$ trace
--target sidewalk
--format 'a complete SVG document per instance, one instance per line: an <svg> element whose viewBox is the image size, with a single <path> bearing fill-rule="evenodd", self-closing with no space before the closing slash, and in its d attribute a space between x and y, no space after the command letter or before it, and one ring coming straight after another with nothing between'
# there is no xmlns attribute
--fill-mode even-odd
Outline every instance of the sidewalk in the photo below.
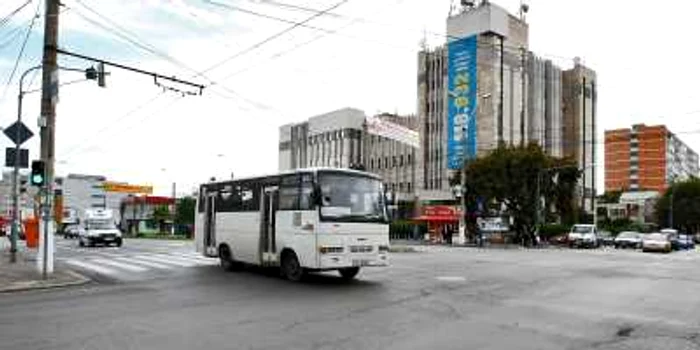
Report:
<svg viewBox="0 0 700 350"><path fill-rule="evenodd" d="M495 244L487 243L481 247L474 243L458 244L454 243L451 245L443 243L438 243L422 240L391 240L390 245L391 243L392 250L395 249L399 252L402 252L407 249L414 251L424 251L439 248L452 249L467 248L490 249L497 249L501 250L506 249L561 249L561 247L553 246L555 245L544 244L534 247L524 247L518 244Z"/></svg>
<svg viewBox="0 0 700 350"><path fill-rule="evenodd" d="M45 280L42 278L42 274L37 270L36 263L36 256L32 251L25 248L24 241L19 245L17 255L17 263L10 263L10 244L7 237L0 237L0 293L53 288L81 285L88 283L90 279L66 268L56 268L53 273Z"/></svg>

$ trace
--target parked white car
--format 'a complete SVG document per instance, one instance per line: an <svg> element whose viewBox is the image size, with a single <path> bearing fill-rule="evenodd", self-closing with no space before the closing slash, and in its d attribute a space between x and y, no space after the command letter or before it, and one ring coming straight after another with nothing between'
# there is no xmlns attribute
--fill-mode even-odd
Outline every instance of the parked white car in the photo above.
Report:
<svg viewBox="0 0 700 350"><path fill-rule="evenodd" d="M598 236L598 232L596 226L591 224L575 224L572 228L568 236L568 242L570 247L573 248L579 247L596 248L600 246L600 241Z"/></svg>

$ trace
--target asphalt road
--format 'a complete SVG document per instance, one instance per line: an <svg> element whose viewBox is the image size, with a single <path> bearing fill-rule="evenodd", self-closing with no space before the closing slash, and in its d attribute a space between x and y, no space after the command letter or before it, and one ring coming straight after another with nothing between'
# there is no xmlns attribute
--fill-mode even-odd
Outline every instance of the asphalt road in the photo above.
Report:
<svg viewBox="0 0 700 350"><path fill-rule="evenodd" d="M215 266L201 266L184 269L178 273L134 281L115 280L73 289L0 295L0 349L420 349L700 349L700 276L696 268L700 262L700 252L680 252L667 255L636 252L546 250L542 251L455 249L437 249L417 253L394 254L392 268L363 270L356 281L344 284L333 274L317 276L302 284L290 283L262 270L226 273Z"/></svg>

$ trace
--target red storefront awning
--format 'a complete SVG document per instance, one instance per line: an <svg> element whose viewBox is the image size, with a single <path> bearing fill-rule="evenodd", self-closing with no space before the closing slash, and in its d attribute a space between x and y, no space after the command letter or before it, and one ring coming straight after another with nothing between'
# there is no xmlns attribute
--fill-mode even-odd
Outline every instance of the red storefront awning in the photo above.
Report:
<svg viewBox="0 0 700 350"><path fill-rule="evenodd" d="M459 217L455 216L431 216L423 215L412 219L416 221L438 222L457 222L459 221Z"/></svg>
<svg viewBox="0 0 700 350"><path fill-rule="evenodd" d="M453 206L448 206L442 205L438 206L423 206L421 215L412 220L418 221L435 222L440 222L444 223L449 222L458 222L460 217L460 210Z"/></svg>

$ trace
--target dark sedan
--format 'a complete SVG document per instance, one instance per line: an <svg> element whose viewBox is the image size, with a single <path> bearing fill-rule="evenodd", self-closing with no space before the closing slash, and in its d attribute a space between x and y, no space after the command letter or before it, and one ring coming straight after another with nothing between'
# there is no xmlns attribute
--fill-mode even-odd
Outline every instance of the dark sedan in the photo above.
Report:
<svg viewBox="0 0 700 350"><path fill-rule="evenodd" d="M677 243L676 243L679 250L691 250L695 249L695 245L694 241L692 237L688 235L678 235L676 239Z"/></svg>

